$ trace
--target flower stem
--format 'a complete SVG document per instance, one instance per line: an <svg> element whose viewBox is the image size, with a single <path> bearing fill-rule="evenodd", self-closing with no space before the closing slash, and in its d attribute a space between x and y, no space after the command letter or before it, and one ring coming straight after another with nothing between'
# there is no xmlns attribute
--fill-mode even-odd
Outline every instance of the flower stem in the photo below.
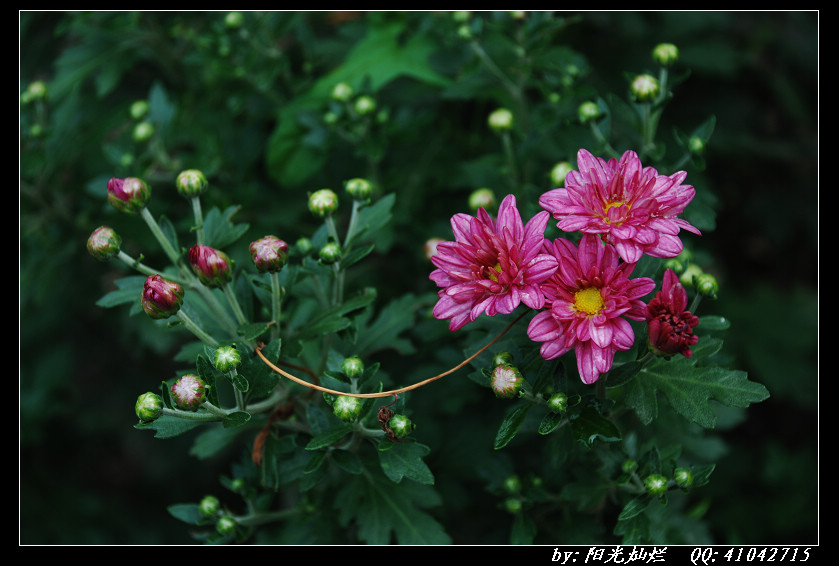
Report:
<svg viewBox="0 0 839 566"><path fill-rule="evenodd" d="M180 256L170 242L163 233L158 224L154 219L148 209L149 208L143 208L140 212L142 217L155 237L158 241L166 254L175 265L179 265Z"/></svg>
<svg viewBox="0 0 839 566"><path fill-rule="evenodd" d="M222 289L229 302L240 325L243 325L247 323L247 320L244 314L232 289L229 284L223 284Z"/></svg>
<svg viewBox="0 0 839 566"><path fill-rule="evenodd" d="M201 328L187 315L180 309L177 313L178 317L191 332L202 341L211 346L217 348L220 344Z"/></svg>
<svg viewBox="0 0 839 566"><path fill-rule="evenodd" d="M201 206L200 199L197 195L190 198L192 206L195 223L196 236L197 244L203 245L204 241L203 216Z"/></svg>
<svg viewBox="0 0 839 566"><path fill-rule="evenodd" d="M272 330L272 335L275 340L281 336L281 324L280 320L281 314L282 289L279 284L279 277L278 272L275 271L270 273L271 286L272 292L272 318L275 323Z"/></svg>

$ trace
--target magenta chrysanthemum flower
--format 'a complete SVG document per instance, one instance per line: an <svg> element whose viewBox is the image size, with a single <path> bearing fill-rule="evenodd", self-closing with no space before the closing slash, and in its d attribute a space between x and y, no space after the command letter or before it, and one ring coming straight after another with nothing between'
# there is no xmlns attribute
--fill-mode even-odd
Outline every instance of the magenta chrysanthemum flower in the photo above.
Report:
<svg viewBox="0 0 839 566"><path fill-rule="evenodd" d="M634 342L634 333L627 319L645 320L646 306L641 298L655 288L655 281L646 277L629 279L636 264L620 262L615 246L603 243L594 234L584 234L578 247L568 240L560 239L546 243L545 247L558 259L559 267L555 274L541 286L551 309L538 313L528 325L528 335L532 340L543 343L540 349L543 359L555 359L573 348L576 354L578 369L583 382L590 385L611 368L616 350L629 350Z"/></svg>
<svg viewBox="0 0 839 566"><path fill-rule="evenodd" d="M578 151L578 171L571 171L566 175L564 188L549 190L539 198L540 205L558 220L558 226L562 231L599 234L605 242L613 244L622 258L629 263L637 262L644 253L656 258L671 258L681 253L683 246L678 235L681 229L700 235L700 231L686 221L677 217L694 198L695 190L692 186L682 184L687 174L683 170L670 176L660 175L653 167L643 167L636 153L632 151L625 152L619 161L613 158L608 161L594 156L583 148Z"/></svg>
<svg viewBox="0 0 839 566"><path fill-rule="evenodd" d="M438 293L439 299L433 310L434 316L439 319L450 319L449 330L456 331L483 313L491 316L510 313L521 303L535 309L543 308L545 301L540 285L557 270L557 259L543 251L544 233L550 215L544 211L540 212L524 225L513 195L508 195L500 205L497 217L494 221L482 207L475 218L466 214L456 214L451 221L455 241L439 242L431 261L437 268L429 276L441 288Z"/></svg>
<svg viewBox="0 0 839 566"><path fill-rule="evenodd" d="M668 357L678 353L689 359L692 355L691 347L698 343L698 336L693 334L693 328L699 324L699 318L686 309L688 300L686 290L673 270L667 269L664 274L662 288L648 304L646 317L647 321L650 347L657 355Z"/></svg>

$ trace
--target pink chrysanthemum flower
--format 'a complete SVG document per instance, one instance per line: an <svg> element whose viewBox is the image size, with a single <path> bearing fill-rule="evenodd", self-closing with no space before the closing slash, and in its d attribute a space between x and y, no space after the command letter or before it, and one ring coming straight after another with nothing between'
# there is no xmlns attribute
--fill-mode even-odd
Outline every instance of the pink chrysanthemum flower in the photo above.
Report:
<svg viewBox="0 0 839 566"><path fill-rule="evenodd" d="M692 355L691 347L698 343L698 337L693 332L694 327L698 325L699 318L687 310L688 299L686 290L673 270L667 269L664 274L662 288L648 304L646 317L647 321L650 347L656 354L666 357L679 353L689 359Z"/></svg>
<svg viewBox="0 0 839 566"><path fill-rule="evenodd" d="M483 313L491 316L510 313L522 303L534 309L541 309L546 302L539 285L557 270L557 259L543 251L544 233L550 215L544 211L540 212L524 225L513 195L508 195L500 205L497 217L494 221L482 207L475 217L460 213L452 217L451 224L456 241L439 242L431 261L437 268L429 276L441 288L438 292L439 299L433 310L433 315L439 319L450 319L449 330L456 331Z"/></svg>
<svg viewBox="0 0 839 566"><path fill-rule="evenodd" d="M645 320L646 306L641 298L654 289L656 283L648 277L629 279L636 264L621 262L614 246L602 243L594 234L584 234L578 246L568 240L560 239L546 243L546 247L559 261L559 269L542 287L551 309L538 313L528 325L528 335L532 340L543 343L540 349L543 359L554 359L574 348L580 377L584 383L591 384L611 368L615 352L629 350L634 342L634 333L627 319Z"/></svg>
<svg viewBox="0 0 839 566"><path fill-rule="evenodd" d="M681 253L683 246L678 234L682 228L700 236L700 231L686 221L677 217L694 198L695 190L692 186L682 184L687 174L683 170L670 176L660 175L653 167L643 167L636 153L632 151L625 152L619 161L613 158L607 162L581 148L578 153L578 170L566 174L564 187L547 191L539 199L540 205L559 221L557 225L563 231L599 234L605 242L613 244L625 262L636 263L644 253L656 258L671 258Z"/></svg>

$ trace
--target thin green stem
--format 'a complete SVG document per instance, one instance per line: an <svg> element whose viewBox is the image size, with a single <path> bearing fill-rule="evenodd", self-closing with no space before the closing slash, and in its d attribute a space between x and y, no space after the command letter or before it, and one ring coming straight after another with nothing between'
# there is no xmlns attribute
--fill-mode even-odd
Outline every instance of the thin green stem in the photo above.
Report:
<svg viewBox="0 0 839 566"><path fill-rule="evenodd" d="M281 320L280 322L282 303L282 289L279 283L279 276L278 272L271 272L270 275L272 295L272 318L274 322L274 325L272 329L272 336L275 340L280 337L281 333Z"/></svg>
<svg viewBox="0 0 839 566"><path fill-rule="evenodd" d="M222 289L240 325L246 324L247 320L231 287L229 284L222 285Z"/></svg>
<svg viewBox="0 0 839 566"><path fill-rule="evenodd" d="M138 259L133 258L121 250L118 253L117 258L129 267L145 275L158 275L160 272L144 264ZM182 278L169 276L167 274L167 279L183 286L188 286L190 283Z"/></svg>
<svg viewBox="0 0 839 566"><path fill-rule="evenodd" d="M203 245L204 241L203 216L200 199L197 195L190 198L195 224L196 236L197 244Z"/></svg>
<svg viewBox="0 0 839 566"><path fill-rule="evenodd" d="M142 217L170 260L177 266L179 266L180 256L170 242L163 233L160 227L146 207L140 210L141 217Z"/></svg>
<svg viewBox="0 0 839 566"><path fill-rule="evenodd" d="M177 314L178 318L182 321L185 326L189 330L198 338L203 342L213 347L218 347L219 345L218 341L216 340L201 328L187 315L180 309Z"/></svg>

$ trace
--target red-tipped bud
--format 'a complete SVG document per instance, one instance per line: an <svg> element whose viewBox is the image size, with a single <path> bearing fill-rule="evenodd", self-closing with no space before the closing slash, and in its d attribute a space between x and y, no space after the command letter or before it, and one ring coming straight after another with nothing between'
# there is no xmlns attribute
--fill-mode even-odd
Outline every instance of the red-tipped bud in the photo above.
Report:
<svg viewBox="0 0 839 566"><path fill-rule="evenodd" d="M206 400L207 387L203 380L196 375L192 374L186 374L178 379L170 388L170 392L173 402L177 408L186 411L196 411Z"/></svg>
<svg viewBox="0 0 839 566"><path fill-rule="evenodd" d="M114 230L107 226L99 226L90 236L87 242L87 249L91 256L102 262L108 262L120 252L121 238Z"/></svg>
<svg viewBox="0 0 839 566"><path fill-rule="evenodd" d="M164 279L159 275L154 275L148 277L144 285L144 289L142 293L141 302L143 310L153 319L162 319L167 318L177 313L183 303L184 290L179 284Z"/></svg>
<svg viewBox="0 0 839 566"><path fill-rule="evenodd" d="M208 246L196 244L188 251L188 257L195 273L203 284L209 287L219 287L232 280L232 272L229 258L225 253Z"/></svg>
<svg viewBox="0 0 839 566"><path fill-rule="evenodd" d="M288 258L289 247L286 242L272 235L269 235L250 243L249 248L251 256L255 266L260 273L273 272L279 272L287 262Z"/></svg>
<svg viewBox="0 0 839 566"><path fill-rule="evenodd" d="M107 199L117 210L131 214L135 214L146 207L150 199L151 191L150 187L143 181L138 178L131 177L123 179L113 178L109 180L107 187Z"/></svg>

